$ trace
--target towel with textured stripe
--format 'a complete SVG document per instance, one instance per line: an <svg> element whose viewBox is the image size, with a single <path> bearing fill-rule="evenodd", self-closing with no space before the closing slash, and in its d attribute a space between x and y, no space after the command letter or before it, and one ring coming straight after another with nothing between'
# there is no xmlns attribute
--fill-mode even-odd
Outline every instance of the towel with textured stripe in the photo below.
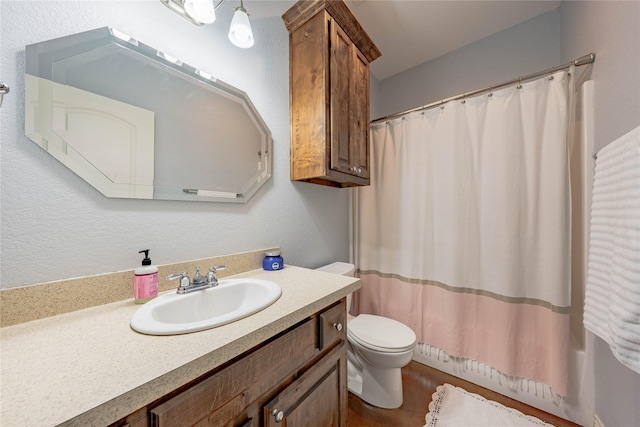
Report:
<svg viewBox="0 0 640 427"><path fill-rule="evenodd" d="M595 170L591 217L588 268L584 316L584 326L607 342L618 360L634 371L640 373L640 126L605 147L598 153Z"/></svg>

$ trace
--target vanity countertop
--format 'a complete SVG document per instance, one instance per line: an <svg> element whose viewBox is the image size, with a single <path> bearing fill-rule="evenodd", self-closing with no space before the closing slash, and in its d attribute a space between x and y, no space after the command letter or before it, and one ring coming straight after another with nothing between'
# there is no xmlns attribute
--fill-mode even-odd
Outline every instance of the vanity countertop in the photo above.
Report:
<svg viewBox="0 0 640 427"><path fill-rule="evenodd" d="M132 299L91 308L0 329L1 393L0 425L4 426L107 425L124 417L147 404L241 354L361 287L358 279L287 265L282 271L255 270L229 277L249 277L274 281L282 287L282 295L275 303L256 314L227 325L195 333L170 336L150 336L137 333L130 328L129 321L138 307Z"/></svg>

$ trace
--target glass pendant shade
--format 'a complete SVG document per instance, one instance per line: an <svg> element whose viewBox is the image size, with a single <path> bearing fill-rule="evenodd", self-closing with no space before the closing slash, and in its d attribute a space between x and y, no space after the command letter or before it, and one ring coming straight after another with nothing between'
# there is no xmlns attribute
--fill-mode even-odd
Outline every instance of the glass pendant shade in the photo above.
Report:
<svg viewBox="0 0 640 427"><path fill-rule="evenodd" d="M197 21L203 24L208 24L212 23L216 20L215 11L213 0L185 0L184 5L184 9L188 16Z"/></svg>
<svg viewBox="0 0 640 427"><path fill-rule="evenodd" d="M235 11L232 20L228 37L231 42L238 47L243 48L249 48L254 45L254 40L252 31L247 12L242 6L235 9Z"/></svg>

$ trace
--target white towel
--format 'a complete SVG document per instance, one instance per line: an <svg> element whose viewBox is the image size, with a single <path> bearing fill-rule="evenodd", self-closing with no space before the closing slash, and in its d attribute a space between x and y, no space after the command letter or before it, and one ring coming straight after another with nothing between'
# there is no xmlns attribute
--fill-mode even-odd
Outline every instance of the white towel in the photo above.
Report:
<svg viewBox="0 0 640 427"><path fill-rule="evenodd" d="M640 373L640 126L605 147L598 153L595 170L591 218L588 269L585 301L584 326L607 342L618 360L623 364L636 372Z"/></svg>

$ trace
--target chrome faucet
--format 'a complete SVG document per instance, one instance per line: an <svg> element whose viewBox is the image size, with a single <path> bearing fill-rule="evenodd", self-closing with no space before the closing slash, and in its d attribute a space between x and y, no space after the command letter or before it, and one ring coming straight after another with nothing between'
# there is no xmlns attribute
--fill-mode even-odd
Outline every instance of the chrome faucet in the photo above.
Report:
<svg viewBox="0 0 640 427"><path fill-rule="evenodd" d="M219 265L221 266L211 267L206 277L201 275L200 272L199 267L196 267L196 272L192 282L189 278L187 272L178 273L174 273L168 276L167 275L167 280L171 280L180 279L180 284L177 289L177 294L185 294L217 286L218 284L217 275L217 271L226 269L226 265Z"/></svg>

